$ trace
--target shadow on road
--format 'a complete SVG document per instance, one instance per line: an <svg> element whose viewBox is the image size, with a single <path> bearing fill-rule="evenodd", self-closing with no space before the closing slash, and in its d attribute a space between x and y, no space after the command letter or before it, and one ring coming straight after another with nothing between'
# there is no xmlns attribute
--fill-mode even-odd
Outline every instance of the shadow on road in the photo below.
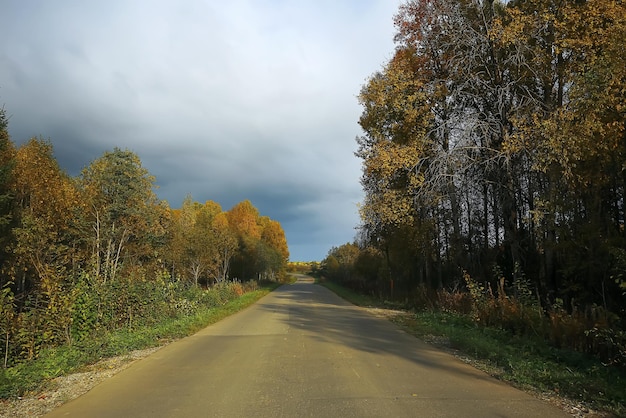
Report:
<svg viewBox="0 0 626 418"><path fill-rule="evenodd" d="M364 309L348 303L329 290L314 283L313 279L299 279L295 284L283 286L275 291L275 297L288 303L263 304L263 308L275 313L280 311L291 332L301 333L320 342L342 346L355 350L370 353L396 356L428 368L444 370L478 379L493 380L491 377L457 360L452 356L437 349L408 334L387 320L373 316Z"/></svg>

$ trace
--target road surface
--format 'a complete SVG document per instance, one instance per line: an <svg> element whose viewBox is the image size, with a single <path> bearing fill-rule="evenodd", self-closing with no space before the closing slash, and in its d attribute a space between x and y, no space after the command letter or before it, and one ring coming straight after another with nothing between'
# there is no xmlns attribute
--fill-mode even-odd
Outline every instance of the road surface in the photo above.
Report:
<svg viewBox="0 0 626 418"><path fill-rule="evenodd" d="M392 324L344 301L326 289L302 278L295 284L282 286L251 307L178 342L171 344L100 384L83 396L51 412L48 417L395 417L566 417L565 412L502 383L405 333Z"/></svg>

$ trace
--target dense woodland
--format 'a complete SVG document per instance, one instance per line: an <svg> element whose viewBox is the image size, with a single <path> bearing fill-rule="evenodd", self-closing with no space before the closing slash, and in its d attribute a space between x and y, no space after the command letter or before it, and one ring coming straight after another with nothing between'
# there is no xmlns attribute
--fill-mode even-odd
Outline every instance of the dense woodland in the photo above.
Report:
<svg viewBox="0 0 626 418"><path fill-rule="evenodd" d="M278 279L284 273L289 256L285 235L280 223L264 216L248 201L243 201L226 212L215 202L198 203L188 196L180 209L171 209L166 202L157 198L153 178L133 152L116 148L88 164L77 178L72 178L59 167L50 142L35 138L16 148L7 131L8 118L4 109L0 109L0 351L4 367L35 357L42 348L75 343L97 332L130 326L158 315L175 314L191 309L195 303L214 297L199 291L189 293L189 289L221 289L215 297L226 297L225 292L240 293L248 280Z"/></svg>
<svg viewBox="0 0 626 418"><path fill-rule="evenodd" d="M518 0L505 3L487 0L408 0L401 5L395 19L395 54L384 67L369 78L359 96L363 111L360 122L364 135L357 138L365 199L361 209L362 224L356 242L332 249L324 262L324 274L361 290L420 305L450 307L450 297L458 291L472 296L473 304L465 309L459 299L453 309L472 311L484 322L499 322L482 312L478 302L492 305L494 317L531 305L549 324L526 324L536 335L543 325L556 344L566 344L567 320L576 334L572 347L593 351L610 344L614 362L619 357L626 366L626 338L623 332L626 318L626 231L625 227L626 155L626 4L617 0Z"/></svg>

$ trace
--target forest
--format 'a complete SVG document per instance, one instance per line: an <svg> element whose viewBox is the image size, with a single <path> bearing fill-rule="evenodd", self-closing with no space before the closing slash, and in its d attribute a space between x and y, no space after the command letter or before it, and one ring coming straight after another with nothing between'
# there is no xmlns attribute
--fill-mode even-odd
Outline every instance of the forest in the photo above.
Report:
<svg viewBox="0 0 626 418"><path fill-rule="evenodd" d="M0 111L0 348L2 367L6 368L36 358L42 349L79 343L99 333L154 321L161 317L191 311L199 304L218 304L242 293L251 282L282 279L290 256L286 238L280 223L260 214L250 201L245 200L226 211L212 200L201 204L188 195L179 209L173 209L155 194L155 179L142 165L139 157L131 151L115 148L88 164L76 178L71 177L57 164L50 141L34 138L18 147L9 136L7 112L3 107Z"/></svg>
<svg viewBox="0 0 626 418"><path fill-rule="evenodd" d="M500 326L518 333L540 335L560 346L597 354L609 364L626 365L626 240L625 217L626 169L626 5L617 0L517 0L506 2L487 0L410 0L402 3L395 17L395 50L391 59L365 82L360 93L362 135L357 138L365 199L360 209L361 223L355 242L332 248L322 264L323 275L353 288L386 299L403 301L413 306L450 310L473 315L477 323Z"/></svg>

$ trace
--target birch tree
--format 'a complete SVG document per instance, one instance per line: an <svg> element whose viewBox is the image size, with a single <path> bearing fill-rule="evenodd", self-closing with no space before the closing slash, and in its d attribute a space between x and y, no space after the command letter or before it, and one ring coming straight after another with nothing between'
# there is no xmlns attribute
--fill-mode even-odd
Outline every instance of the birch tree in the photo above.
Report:
<svg viewBox="0 0 626 418"><path fill-rule="evenodd" d="M143 255L140 250L141 244L150 228L151 212L158 204L153 188L154 179L142 165L138 156L132 152L116 148L111 152L107 152L84 169L79 180L87 215L86 226L92 233L90 237L92 274L97 281L104 283L115 279L123 262Z"/></svg>

